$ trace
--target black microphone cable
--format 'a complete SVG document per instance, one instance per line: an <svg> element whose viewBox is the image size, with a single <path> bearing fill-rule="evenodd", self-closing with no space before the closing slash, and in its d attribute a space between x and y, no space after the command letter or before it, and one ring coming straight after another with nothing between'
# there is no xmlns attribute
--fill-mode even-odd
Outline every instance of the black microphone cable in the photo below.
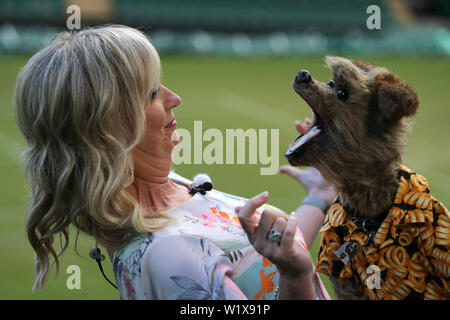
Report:
<svg viewBox="0 0 450 320"><path fill-rule="evenodd" d="M105 274L102 266L101 261L105 260L105 257L101 252L97 245L97 243L95 247L96 248L91 249L89 256L97 262L100 270L105 279L116 289L118 289L116 285L111 281L108 278Z"/></svg>

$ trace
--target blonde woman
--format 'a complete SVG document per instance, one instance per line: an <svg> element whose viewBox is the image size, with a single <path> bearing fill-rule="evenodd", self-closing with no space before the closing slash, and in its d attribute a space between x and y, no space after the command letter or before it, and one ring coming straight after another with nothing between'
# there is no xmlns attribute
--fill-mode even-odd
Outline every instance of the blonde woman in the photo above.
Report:
<svg viewBox="0 0 450 320"><path fill-rule="evenodd" d="M33 56L19 74L15 94L15 107L17 122L28 144L25 154L27 177L32 190L26 228L29 241L35 252L36 288L43 288L52 262L58 267L60 255L68 246L68 231L71 224L80 231L92 236L98 243L107 248L113 263L115 279L122 299L251 299L274 298L279 286L278 299L323 299L328 297L316 275L309 255L298 230L295 215L288 219L286 215L273 209L263 211L268 193L263 193L249 201L214 190L192 194L189 187L191 182L171 172L171 153L178 141L174 134L177 124L172 110L182 102L178 96L160 83L160 59L155 49L143 33L125 26L107 26L84 30L77 33L61 33L46 47ZM323 220L321 211L311 206L300 206L306 215L317 216L318 224ZM62 248L58 251L54 245L54 238L62 235ZM320 179L308 184L314 187Z"/></svg>

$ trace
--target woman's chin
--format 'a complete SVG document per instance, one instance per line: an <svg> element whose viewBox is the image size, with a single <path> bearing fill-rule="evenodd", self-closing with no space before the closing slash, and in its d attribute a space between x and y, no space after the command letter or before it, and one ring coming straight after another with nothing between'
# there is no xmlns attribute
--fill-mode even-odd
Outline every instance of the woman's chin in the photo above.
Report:
<svg viewBox="0 0 450 320"><path fill-rule="evenodd" d="M171 141L173 146L174 146L178 145L180 141L180 137L179 133L175 130L174 130L171 135Z"/></svg>

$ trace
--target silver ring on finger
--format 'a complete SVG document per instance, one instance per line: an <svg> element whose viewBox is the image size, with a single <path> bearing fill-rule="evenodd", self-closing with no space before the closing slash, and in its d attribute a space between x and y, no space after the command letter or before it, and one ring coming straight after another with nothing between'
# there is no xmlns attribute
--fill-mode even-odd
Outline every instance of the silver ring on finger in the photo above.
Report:
<svg viewBox="0 0 450 320"><path fill-rule="evenodd" d="M273 229L272 228L269 232L268 237L269 240L277 243L280 244L282 235L277 230Z"/></svg>

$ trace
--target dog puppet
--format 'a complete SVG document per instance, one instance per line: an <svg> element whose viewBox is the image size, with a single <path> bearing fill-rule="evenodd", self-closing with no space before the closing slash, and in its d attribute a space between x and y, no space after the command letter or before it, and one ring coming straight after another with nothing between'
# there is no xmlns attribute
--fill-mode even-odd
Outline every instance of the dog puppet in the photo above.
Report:
<svg viewBox="0 0 450 320"><path fill-rule="evenodd" d="M427 181L424 177L402 165L401 155L406 145L406 135L409 126L404 118L415 114L419 104L417 93L395 75L384 68L362 61L352 61L339 57L326 57L326 62L332 72L332 79L326 83L317 81L305 70L299 71L292 85L294 89L311 108L314 114L314 121L308 131L291 144L285 155L292 166L314 166L335 186L338 193L337 199L328 211L321 230L322 236L316 270L329 275L338 299L449 299L450 253L450 216L445 206L432 196Z"/></svg>

